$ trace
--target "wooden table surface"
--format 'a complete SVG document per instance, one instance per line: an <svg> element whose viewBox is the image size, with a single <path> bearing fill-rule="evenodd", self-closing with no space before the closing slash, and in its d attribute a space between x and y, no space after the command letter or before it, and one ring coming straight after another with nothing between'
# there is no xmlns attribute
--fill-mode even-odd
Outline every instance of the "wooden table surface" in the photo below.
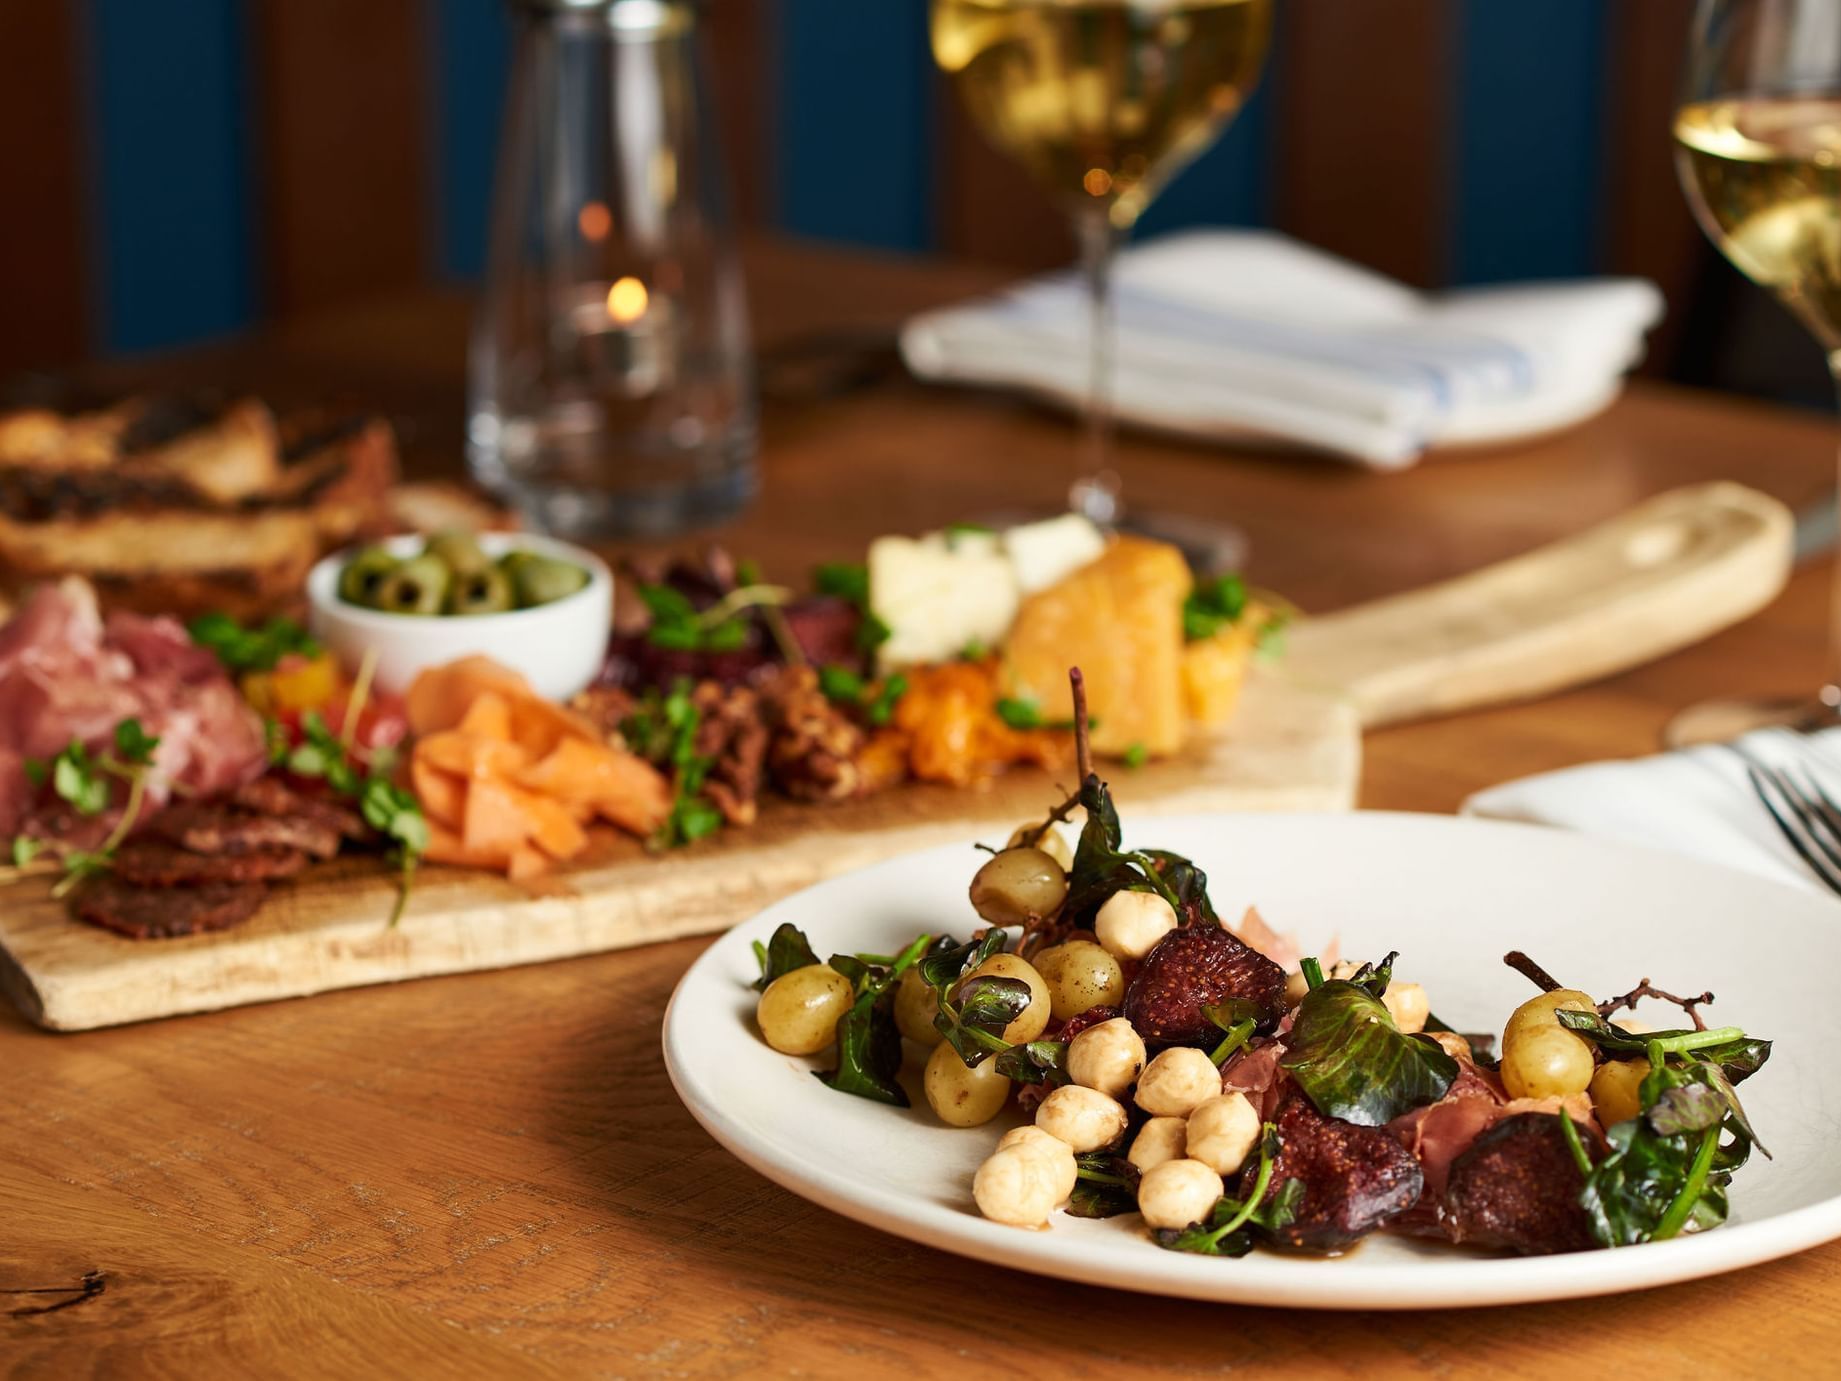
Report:
<svg viewBox="0 0 1841 1381"><path fill-rule="evenodd" d="M544 966L434 980L79 1035L48 1035L0 1012L0 1372L8 1376L556 1375L1249 1373L1550 1376L1569 1367L1659 1375L1815 1374L1841 1353L1841 1245L1730 1276L1619 1298L1465 1313L1318 1316L1160 1300L1036 1279L914 1246L812 1207L740 1166L701 1131L671 1093L658 1052L661 1016L676 979L708 942L696 940ZM1132 495L1240 523L1252 536L1254 577L1320 610L1423 583L1528 548L1679 483L1730 476L1801 505L1832 483L1835 439L1829 419L1642 385L1587 427L1511 451L1439 457L1404 475L1376 476L1338 464L1127 440L1122 463ZM927 390L894 375L832 401L776 400L765 413L764 498L724 539L775 570L853 552L878 531L924 528L1001 504L1055 500L1068 478L1071 427L1022 403ZM1634 672L1548 700L1371 734L1363 798L1367 806L1449 812L1470 791L1517 774L1651 749L1672 710L1701 696L1810 688L1820 672L1826 573L1810 568L1763 614L1709 642ZM362 398L401 419L416 469L457 466L466 304L434 296L353 311L187 357L111 368L103 377L131 385L217 381L292 402ZM760 245L750 263L759 338L770 348L832 330L887 329L907 311L989 285L986 272Z"/></svg>

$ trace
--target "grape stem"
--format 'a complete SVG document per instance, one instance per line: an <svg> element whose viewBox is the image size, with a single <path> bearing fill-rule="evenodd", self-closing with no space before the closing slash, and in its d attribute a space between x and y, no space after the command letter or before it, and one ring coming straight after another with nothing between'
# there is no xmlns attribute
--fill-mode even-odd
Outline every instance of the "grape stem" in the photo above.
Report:
<svg viewBox="0 0 1841 1381"><path fill-rule="evenodd" d="M1078 667L1070 668L1069 675L1072 699L1078 775L1083 786L1092 773L1092 763L1089 736L1089 721L1083 675Z"/></svg>
<svg viewBox="0 0 1841 1381"><path fill-rule="evenodd" d="M1543 968L1522 951L1514 950L1505 955L1503 962L1529 979L1545 992L1553 992L1564 986L1555 979Z"/></svg>
<svg viewBox="0 0 1841 1381"><path fill-rule="evenodd" d="M1629 1007L1633 1012L1639 999L1647 997L1671 1003L1680 1007L1687 1013L1697 1031L1706 1031L1706 1023L1697 1009L1702 1005L1711 1004L1715 999L1713 992L1707 991L1694 998L1682 998L1654 987L1648 977L1644 977L1636 987L1622 995L1597 1004L1598 1014L1608 1018L1621 1007Z"/></svg>

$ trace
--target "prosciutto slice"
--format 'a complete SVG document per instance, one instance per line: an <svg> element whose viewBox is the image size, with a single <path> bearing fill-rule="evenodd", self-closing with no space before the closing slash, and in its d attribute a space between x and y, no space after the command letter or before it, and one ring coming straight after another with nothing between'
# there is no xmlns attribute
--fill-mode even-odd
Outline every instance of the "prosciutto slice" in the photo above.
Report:
<svg viewBox="0 0 1841 1381"><path fill-rule="evenodd" d="M50 759L75 740L96 751L110 748L117 724L132 717L159 739L147 785L150 805L161 805L176 787L202 796L232 789L258 776L266 762L262 724L210 653L193 644L177 620L118 612L102 618L92 586L76 577L37 589L0 631L0 840L16 834L38 795L24 771L25 759Z"/></svg>

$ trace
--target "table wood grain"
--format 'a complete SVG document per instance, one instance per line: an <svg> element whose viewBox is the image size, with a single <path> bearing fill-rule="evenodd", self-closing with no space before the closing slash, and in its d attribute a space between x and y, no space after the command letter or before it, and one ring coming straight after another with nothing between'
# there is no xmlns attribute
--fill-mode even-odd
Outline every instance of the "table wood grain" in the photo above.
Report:
<svg viewBox="0 0 1841 1381"><path fill-rule="evenodd" d="M658 1053L659 1021L675 980L708 941L690 940L569 962L413 983L74 1036L50 1035L0 1013L0 1372L14 1377L411 1374L502 1375L1246 1374L1552 1377L1558 1367L1648 1375L1812 1375L1834 1366L1841 1342L1841 1248L1637 1296L1465 1313L1317 1316L1162 1300L1036 1279L907 1244L811 1206L746 1170L710 1141L671 1094ZM1327 461L1205 451L1162 440L1128 440L1123 465L1133 495L1240 522L1253 538L1253 575L1320 610L1427 582L1520 551L1683 482L1735 477L1799 505L1819 495L1834 475L1830 419L1646 386L1582 429L1503 452L1441 456L1404 475L1378 477ZM1001 503L1054 500L1064 484L1074 439L1068 423L1019 402L932 391L893 377L842 398L767 409L762 503L722 538L780 569L852 552L877 531L939 523ZM1808 569L1761 615L1701 645L1611 680L1541 701L1371 734L1363 799L1368 806L1448 812L1470 791L1513 775L1650 749L1673 710L1702 696L1804 690L1821 670L1827 572ZM416 469L453 469L459 439L465 303L438 297L382 304L222 349L107 371L121 384L218 381L300 401L364 397L406 420ZM887 329L906 311L990 284L984 271L855 258L785 245L756 247L750 266L761 338L771 347L818 331Z"/></svg>

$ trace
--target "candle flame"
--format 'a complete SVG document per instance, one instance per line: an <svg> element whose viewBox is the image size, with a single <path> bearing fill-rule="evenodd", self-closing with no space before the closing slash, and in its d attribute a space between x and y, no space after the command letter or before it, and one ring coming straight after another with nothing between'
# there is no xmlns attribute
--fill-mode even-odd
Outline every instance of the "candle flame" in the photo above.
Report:
<svg viewBox="0 0 1841 1381"><path fill-rule="evenodd" d="M649 295L645 286L638 278L627 276L615 281L609 289L606 302L607 315L617 324L629 324L639 319L647 310Z"/></svg>

